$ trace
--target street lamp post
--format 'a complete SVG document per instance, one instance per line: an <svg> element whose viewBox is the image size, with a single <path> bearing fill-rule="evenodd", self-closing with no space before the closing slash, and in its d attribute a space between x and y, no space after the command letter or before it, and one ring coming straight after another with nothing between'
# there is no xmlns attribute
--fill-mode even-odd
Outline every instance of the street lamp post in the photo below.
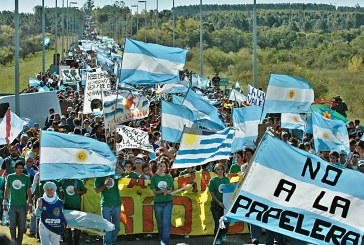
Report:
<svg viewBox="0 0 364 245"><path fill-rule="evenodd" d="M158 0L156 0L156 43L158 43Z"/></svg>
<svg viewBox="0 0 364 245"><path fill-rule="evenodd" d="M136 7L136 17L137 15L136 22L136 26L137 34L138 34L139 20L138 9L138 5L131 5L131 7Z"/></svg>
<svg viewBox="0 0 364 245"><path fill-rule="evenodd" d="M18 12L19 7L18 0L15 0L15 113L19 116L20 116L20 112L19 93L19 10Z"/></svg>
<svg viewBox="0 0 364 245"><path fill-rule="evenodd" d="M202 0L200 0L200 74L203 75L203 34L202 17Z"/></svg>
<svg viewBox="0 0 364 245"><path fill-rule="evenodd" d="M67 50L66 52L68 51L69 43L69 0L67 0L67 11L66 9L67 13L66 32L66 46ZM68 53L66 53L66 54L68 58Z"/></svg>
<svg viewBox="0 0 364 245"><path fill-rule="evenodd" d="M61 57L62 62L64 58L64 36L65 32L64 31L64 0L62 0L62 26L61 24L62 28L62 39L61 44L62 46Z"/></svg>
<svg viewBox="0 0 364 245"><path fill-rule="evenodd" d="M172 25L173 33L172 31L173 35L173 47L175 47L175 1L173 0L172 13Z"/></svg>
<svg viewBox="0 0 364 245"><path fill-rule="evenodd" d="M57 0L55 0L55 57L54 59L56 68L56 72L58 75L58 24L57 7Z"/></svg>
<svg viewBox="0 0 364 245"><path fill-rule="evenodd" d="M73 44L75 37L74 39L75 29L75 21L76 17L75 19L75 14L73 10L72 11L72 22L71 29L72 27L71 31L72 35L71 40ZM71 9L73 3L75 5L78 3L76 2L70 2L70 7Z"/></svg>
<svg viewBox="0 0 364 245"><path fill-rule="evenodd" d="M147 21L147 10L146 5L147 1L143 0L144 1L137 1L140 3L144 3L145 5L145 17L144 30L145 28L144 32L144 36L145 42L147 41L147 37L146 33L147 29L146 31L147 23L146 25Z"/></svg>
<svg viewBox="0 0 364 245"><path fill-rule="evenodd" d="M45 11L44 0L42 0L42 70L43 76L45 73Z"/></svg>
<svg viewBox="0 0 364 245"><path fill-rule="evenodd" d="M256 8L256 0L254 0L253 9L253 75L254 87L256 88L258 87L257 76L257 31L256 27L257 23Z"/></svg>

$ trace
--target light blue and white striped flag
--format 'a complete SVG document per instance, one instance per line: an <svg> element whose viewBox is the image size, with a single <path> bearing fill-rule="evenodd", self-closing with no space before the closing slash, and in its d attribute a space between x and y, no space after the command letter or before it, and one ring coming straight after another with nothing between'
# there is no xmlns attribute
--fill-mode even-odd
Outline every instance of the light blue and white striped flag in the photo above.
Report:
<svg viewBox="0 0 364 245"><path fill-rule="evenodd" d="M282 113L281 116L281 128L291 129L295 129L304 130L306 122L300 114L292 113Z"/></svg>
<svg viewBox="0 0 364 245"><path fill-rule="evenodd" d="M36 87L40 86L42 81L35 78L29 77L29 87Z"/></svg>
<svg viewBox="0 0 364 245"><path fill-rule="evenodd" d="M263 109L263 114L270 113L301 113L310 112L310 108L311 104L314 100L314 92L312 87L307 81L302 78L287 75L271 74L269 81Z"/></svg>
<svg viewBox="0 0 364 245"><path fill-rule="evenodd" d="M106 143L98 141L94 139L78 135L66 134L48 131L41 131L40 164L40 180L67 179L79 179L112 175L115 173L115 169L117 158Z"/></svg>
<svg viewBox="0 0 364 245"><path fill-rule="evenodd" d="M121 74L121 82L132 84L158 84L175 83L180 82L179 70L183 70L186 60L187 49L173 48L156 44L146 43L126 38L123 59Z"/></svg>
<svg viewBox="0 0 364 245"><path fill-rule="evenodd" d="M237 108L233 108L233 123L236 130L234 139L232 143L232 152L237 152L235 151L241 150L248 146L254 148L256 148L255 142L258 136L258 126L260 122L261 113L263 108L259 106L247 106L249 107Z"/></svg>
<svg viewBox="0 0 364 245"><path fill-rule="evenodd" d="M214 161L224 159L229 159L231 152L231 145L234 135L234 129L230 127L220 131L212 131L200 129L185 128L182 137L179 150L177 154L176 158L172 167L174 169L190 167L202 165Z"/></svg>
<svg viewBox="0 0 364 245"><path fill-rule="evenodd" d="M179 143L184 129L184 127L192 127L197 117L197 114L186 107L181 105L170 103L162 100L162 109L161 128L162 140L170 142Z"/></svg>
<svg viewBox="0 0 364 245"><path fill-rule="evenodd" d="M210 104L209 102L198 95L190 89L186 94L186 96L182 104L183 105L190 109L190 110L195 111L198 113L197 121L196 122L199 126L204 127L208 129L215 130L220 130L225 128L225 126L221 119L219 117L218 113L218 109Z"/></svg>
<svg viewBox="0 0 364 245"><path fill-rule="evenodd" d="M348 132L346 126L344 122L340 120L331 120L326 118L322 116L317 112L313 112L312 115L313 135L314 139L314 143L316 152L323 151L335 151L339 152L344 149L348 154L350 152Z"/></svg>

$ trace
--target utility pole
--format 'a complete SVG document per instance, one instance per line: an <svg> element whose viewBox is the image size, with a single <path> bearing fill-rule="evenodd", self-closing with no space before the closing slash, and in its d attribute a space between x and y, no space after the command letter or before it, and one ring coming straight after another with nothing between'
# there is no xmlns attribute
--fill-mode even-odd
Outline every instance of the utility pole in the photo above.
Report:
<svg viewBox="0 0 364 245"><path fill-rule="evenodd" d="M202 0L200 0L200 74L203 75L203 33L202 16Z"/></svg>
<svg viewBox="0 0 364 245"><path fill-rule="evenodd" d="M257 88L258 88L257 74L257 30L256 28L257 24L256 7L256 0L254 0L253 9L253 75L254 87Z"/></svg>

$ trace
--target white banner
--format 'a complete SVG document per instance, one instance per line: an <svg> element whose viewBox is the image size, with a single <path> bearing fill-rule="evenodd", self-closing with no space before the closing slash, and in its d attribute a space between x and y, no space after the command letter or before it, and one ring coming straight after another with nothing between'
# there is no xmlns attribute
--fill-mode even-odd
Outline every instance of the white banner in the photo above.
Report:
<svg viewBox="0 0 364 245"><path fill-rule="evenodd" d="M248 85L248 89L247 102L249 105L263 106L265 98L265 93L262 91L257 89L250 85Z"/></svg>
<svg viewBox="0 0 364 245"><path fill-rule="evenodd" d="M63 82L63 84L71 85L75 85L79 82L81 81L81 77L79 69L61 69L60 72L60 78Z"/></svg>
<svg viewBox="0 0 364 245"><path fill-rule="evenodd" d="M88 72L86 75L86 84L84 96L83 114L86 114L96 112L101 112L103 108L102 107L102 91L106 91L111 89L111 85L110 80L106 72L96 72L92 73Z"/></svg>
<svg viewBox="0 0 364 245"><path fill-rule="evenodd" d="M123 122L144 118L148 116L149 112L149 100L143 95L133 92L124 90L120 91L111 90L109 91L103 91L103 103L105 128L114 131L117 125Z"/></svg>
<svg viewBox="0 0 364 245"><path fill-rule="evenodd" d="M117 141L118 140L116 145L117 147L117 152L118 152L124 149L139 149L144 150L150 152L154 152L153 147L149 142L149 138L148 133L139 129L134 128L125 126L124 125L120 125L118 126L117 127L117 133L121 136L117 137Z"/></svg>

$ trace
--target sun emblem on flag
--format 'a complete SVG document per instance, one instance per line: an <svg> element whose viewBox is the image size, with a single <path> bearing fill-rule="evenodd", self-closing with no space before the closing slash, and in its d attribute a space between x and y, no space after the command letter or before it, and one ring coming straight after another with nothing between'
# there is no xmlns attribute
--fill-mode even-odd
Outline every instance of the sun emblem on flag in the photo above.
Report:
<svg viewBox="0 0 364 245"><path fill-rule="evenodd" d="M294 122L299 122L300 121L300 117L298 115L294 115L292 118Z"/></svg>
<svg viewBox="0 0 364 245"><path fill-rule="evenodd" d="M330 138L330 136L328 132L323 132L322 134L322 138L326 140Z"/></svg>
<svg viewBox="0 0 364 245"><path fill-rule="evenodd" d="M324 113L323 111L323 116L328 119L331 119L331 114L329 112L325 111Z"/></svg>
<svg viewBox="0 0 364 245"><path fill-rule="evenodd" d="M83 162L87 160L88 156L88 154L86 150L81 150L77 151L76 155L76 159L81 162Z"/></svg>
<svg viewBox="0 0 364 245"><path fill-rule="evenodd" d="M199 139L198 135L194 134L185 134L184 137L184 143L188 145L195 145L199 140Z"/></svg>
<svg viewBox="0 0 364 245"><path fill-rule="evenodd" d="M288 99L294 99L296 95L295 91L293 90L295 89L290 89L288 92Z"/></svg>

